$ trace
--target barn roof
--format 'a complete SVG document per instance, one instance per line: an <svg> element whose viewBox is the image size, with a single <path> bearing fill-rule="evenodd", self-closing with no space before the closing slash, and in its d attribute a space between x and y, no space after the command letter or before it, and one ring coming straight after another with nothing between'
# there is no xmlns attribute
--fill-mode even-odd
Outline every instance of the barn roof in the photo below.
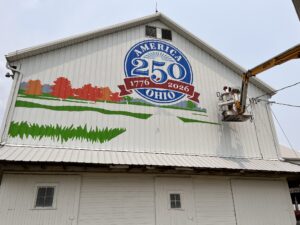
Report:
<svg viewBox="0 0 300 225"><path fill-rule="evenodd" d="M242 75L246 70L203 41L161 13L156 13L151 15L137 19L115 25L101 29L73 36L55 41L32 47L20 50L15 51L6 55L7 62L12 62L20 60L29 57L75 44L86 41L119 31L123 30L144 24L159 20L173 30L184 37L191 42L231 69L238 74ZM274 93L274 89L259 79L254 77L249 81L262 90L267 93Z"/></svg>
<svg viewBox="0 0 300 225"><path fill-rule="evenodd" d="M97 165L121 165L144 166L157 166L178 167L204 169L240 170L251 171L273 172L294 173L300 173L300 166L277 160L268 160L249 158L238 158L207 156L186 155L178 154L148 153L140 152L118 151L111 151L100 150L102 151L65 148L57 148L20 146L7 145L0 147L0 162L47 163L66 163L84 165L88 164Z"/></svg>

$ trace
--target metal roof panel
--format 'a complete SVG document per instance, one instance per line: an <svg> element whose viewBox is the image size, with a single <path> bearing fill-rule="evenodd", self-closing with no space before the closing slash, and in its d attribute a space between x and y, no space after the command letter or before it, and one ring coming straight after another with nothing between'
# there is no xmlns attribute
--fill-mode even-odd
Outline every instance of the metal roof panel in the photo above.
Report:
<svg viewBox="0 0 300 225"><path fill-rule="evenodd" d="M277 160L268 160L245 158L226 158L205 156L172 154L142 153L107 151L84 150L72 149L54 149L38 147L7 146L7 145L0 148L0 161L19 162L56 162L69 163L92 164L123 165L163 166L182 167L225 169L259 171L288 172L300 172L300 166Z"/></svg>

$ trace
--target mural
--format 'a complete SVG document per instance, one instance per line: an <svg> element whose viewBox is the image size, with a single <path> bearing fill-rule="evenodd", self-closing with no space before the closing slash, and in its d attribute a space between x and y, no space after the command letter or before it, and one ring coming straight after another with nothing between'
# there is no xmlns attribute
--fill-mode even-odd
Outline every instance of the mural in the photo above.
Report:
<svg viewBox="0 0 300 225"><path fill-rule="evenodd" d="M83 84L79 86L73 86L70 78L72 74L65 76L59 76L50 83L45 83L39 79L33 79L21 82L16 103L16 109L31 109L30 114L36 112L37 118L28 116L19 117L11 122L8 136L12 138L41 140L46 138L59 143L64 143L70 141L75 141L95 143L104 143L123 135L129 131L128 122L118 123L110 121L109 117L118 118L126 118L133 120L146 121L156 114L158 109L165 113L170 114L176 123L182 124L186 123L220 125L209 120L206 109L200 106L199 94L193 85L193 74L191 66L183 53L169 43L156 40L148 40L136 44L127 53L124 63L124 84L118 85L114 87L102 86L90 83ZM69 112L89 114L95 121L98 117L104 119L98 123L85 119L79 119L70 123L65 123L65 120L57 120L64 112L64 118L70 117ZM46 120L38 120L40 113L52 115Z"/></svg>
<svg viewBox="0 0 300 225"><path fill-rule="evenodd" d="M126 77L124 80L125 85L118 85L121 91L120 95L122 96L132 94L132 89L143 98L155 103L162 104L174 103L177 102L186 96L190 100L199 103L199 93L194 91L192 70L189 62L183 53L171 44L160 40L148 40L137 43L129 50L125 58L124 66L124 70Z"/></svg>

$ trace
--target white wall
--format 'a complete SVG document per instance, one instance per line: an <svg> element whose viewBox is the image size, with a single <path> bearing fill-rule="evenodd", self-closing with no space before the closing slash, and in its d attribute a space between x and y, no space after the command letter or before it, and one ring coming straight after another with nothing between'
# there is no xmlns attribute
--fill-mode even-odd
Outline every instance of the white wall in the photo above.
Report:
<svg viewBox="0 0 300 225"><path fill-rule="evenodd" d="M31 225L74 225L77 219L78 211L80 180L80 176L72 175L36 175L14 174L4 174L0 188L0 225L10 225L14 224ZM33 206L35 205L36 189L37 184L47 184L56 185L55 196L56 206L52 209L37 209Z"/></svg>
<svg viewBox="0 0 300 225"><path fill-rule="evenodd" d="M0 225L16 224L63 225L90 225L94 224L111 225L125 224L130 225L151 225L158 224L157 216L165 216L166 225L177 225L176 221L172 221L168 216L177 216L178 220L187 221L180 224L199 225L245 225L249 224L268 225L295 225L295 220L286 180L280 179L243 179L226 177L202 176L150 175L144 174L136 175L132 174L92 173L82 173L80 183L80 176L64 175L41 175L5 174L0 187ZM57 210L32 210L35 184L40 182L49 183L58 183ZM189 211L186 215L180 210L171 212L169 208L168 191L182 193L184 209L189 205ZM161 210L165 210L165 214L156 213L158 203ZM73 222L69 218L74 218Z"/></svg>
<svg viewBox="0 0 300 225"><path fill-rule="evenodd" d="M197 219L201 225L215 225L213 224L231 225L235 224L235 215L233 202L230 184L230 179L226 178L194 178L194 187Z"/></svg>
<svg viewBox="0 0 300 225"><path fill-rule="evenodd" d="M82 183L80 201L79 219L78 224L80 225L105 224L144 225L150 225L155 224L155 215L154 217L155 205L154 200L153 177L145 176L109 175L111 174L103 175L92 174L90 175L83 176Z"/></svg>
<svg viewBox="0 0 300 225"><path fill-rule="evenodd" d="M266 117L265 103L261 102L254 107L255 123L249 121L242 123L221 123L217 103L216 91L221 91L224 85L240 87L241 83L241 77L211 56L175 32L173 32L173 39L171 43L186 55L191 64L194 75L194 86L200 93L200 106L207 109L207 117L203 117L184 110L159 109L152 107L133 106L129 105L109 104L87 105L93 107L106 108L112 110L128 111L153 114L149 119L144 120L122 116L116 116L106 115L94 112L74 112L54 111L42 109L20 108L15 108L13 120L17 122L26 121L30 123L47 124L67 126L82 126L86 124L88 128L103 127L116 128L120 127L126 128L126 132L106 143L87 142L82 140L70 140L63 143L64 146L123 151L144 152L179 153L215 156L276 159L277 155L274 146L274 139L269 122ZM98 86L108 86L114 91L118 91L117 85L123 84L124 74L123 64L126 53L137 42L146 39L144 25L108 35L75 45L67 47L25 59L20 62L24 81L39 79L44 83L52 84L57 77L62 76L69 78L73 87L80 87L84 84L91 83ZM62 146L61 142L51 138L34 139L30 137L22 138L8 138L7 142L11 144L43 145L48 146ZM183 123L176 116L190 117L189 118L219 123L220 125L197 123ZM250 84L249 91L249 97L255 97L262 94L261 90ZM48 101L46 105L74 105L74 103L52 101ZM160 22L155 22L151 24L160 27L166 27ZM139 97L135 93L133 97ZM40 103L40 99L34 101Z"/></svg>
<svg viewBox="0 0 300 225"><path fill-rule="evenodd" d="M274 180L245 180L234 179L232 182L234 201L236 208L236 213L238 224L247 225L292 225L296 224L296 223L288 187L286 182L282 181Z"/></svg>

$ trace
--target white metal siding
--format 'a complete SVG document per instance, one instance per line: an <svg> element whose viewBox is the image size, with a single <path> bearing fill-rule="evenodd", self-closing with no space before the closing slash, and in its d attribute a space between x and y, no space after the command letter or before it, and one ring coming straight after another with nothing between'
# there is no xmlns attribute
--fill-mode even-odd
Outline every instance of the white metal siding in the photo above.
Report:
<svg viewBox="0 0 300 225"><path fill-rule="evenodd" d="M94 112L72 112L71 117L69 112L56 112L50 110L23 108L15 108L14 115L14 121L26 121L41 124L59 124L66 126L87 124L88 127L100 126L113 128L118 127L126 127L127 131L111 141L102 144L77 141L67 141L64 146L75 147L94 148L120 151L129 150L135 152L177 153L212 156L241 157L261 158L262 154L266 158L274 158L272 138L270 132L262 130L263 136L267 141L260 146L257 138L254 124L250 122L240 123L223 123L219 125L192 123L180 123L176 117L172 116L173 110L166 110L162 114L154 107L145 107L113 104L113 110L129 110L155 114L147 120L142 120L119 116L100 115ZM73 86L78 87L88 83L101 86L108 86L118 92L117 85L123 83L124 74L123 63L126 52L137 42L145 39L144 25L101 37L22 60L22 72L26 81L30 79L42 79L44 83L51 83L59 76L65 76L71 80ZM224 85L235 86L241 86L241 78L226 66L175 32L174 31L172 44L181 50L187 57L191 63L194 75L194 85L201 94L200 98L201 106L207 109L208 121L219 122L216 92L222 90ZM9 138L8 143L19 144L56 146L62 145L49 138L37 140L28 137L27 139ZM254 97L263 93L250 83L249 96ZM165 26L160 22L153 22L158 26ZM266 153L260 153L263 148L267 148ZM68 105L65 101L63 104Z"/></svg>
<svg viewBox="0 0 300 225"><path fill-rule="evenodd" d="M272 125L273 121L272 120L272 116L268 113L269 108L268 104L264 102L260 102L259 104L254 104L252 107L254 113L254 117L253 124L254 125L256 129L256 133L259 144L259 147L262 154L263 158L270 159L276 159L278 158L277 151L278 145L277 140L277 136L275 130L273 130Z"/></svg>
<svg viewBox="0 0 300 225"><path fill-rule="evenodd" d="M92 225L96 224L111 225L115 224L130 225L151 225L155 224L154 188L154 184L153 177L145 176L108 175L98 175L87 175L83 176L80 201L79 220L79 225Z"/></svg>
<svg viewBox="0 0 300 225"><path fill-rule="evenodd" d="M234 200L236 211L238 225L292 225L296 224L295 217L293 214L293 210L290 198L286 181L277 181L255 180L232 180L232 185L234 196Z"/></svg>
<svg viewBox="0 0 300 225"><path fill-rule="evenodd" d="M192 180L190 177L157 177L155 180L156 214L156 225L196 225L197 221L195 215L194 190ZM180 208L171 208L170 199L170 194L179 194L180 202Z"/></svg>
<svg viewBox="0 0 300 225"><path fill-rule="evenodd" d="M237 225L294 225L295 223L287 182L282 180L259 179L255 180L243 179L232 179L226 177L159 175L142 174L144 175L108 173L81 173L81 180L79 175L45 175L5 174L0 187L0 225L11 225L15 224L30 225L92 225L96 224L111 225L154 225L158 221L156 209L169 210L168 197L163 201L164 195L175 191L182 192L184 209L189 209L186 214L172 212L182 220L182 224L213 225L236 225L235 212L237 217ZM36 210L32 208L34 200L34 188L37 183L58 183L57 209L51 210ZM163 218L164 214L160 214L162 220L174 225L178 223L170 218ZM159 180L162 188L155 188L155 180Z"/></svg>
<svg viewBox="0 0 300 225"><path fill-rule="evenodd" d="M195 203L196 213L198 224L205 225L236 225L233 202L230 184L230 180L225 178L195 178L194 181Z"/></svg>
<svg viewBox="0 0 300 225"><path fill-rule="evenodd" d="M80 177L73 175L27 175L21 174L17 175L13 174L5 174L2 179L2 183L0 187L0 225L11 225L15 224L30 225L77 225L78 204L80 183ZM40 183L46 183L57 184L56 193L56 205L55 209L35 209L34 205L36 185Z"/></svg>

